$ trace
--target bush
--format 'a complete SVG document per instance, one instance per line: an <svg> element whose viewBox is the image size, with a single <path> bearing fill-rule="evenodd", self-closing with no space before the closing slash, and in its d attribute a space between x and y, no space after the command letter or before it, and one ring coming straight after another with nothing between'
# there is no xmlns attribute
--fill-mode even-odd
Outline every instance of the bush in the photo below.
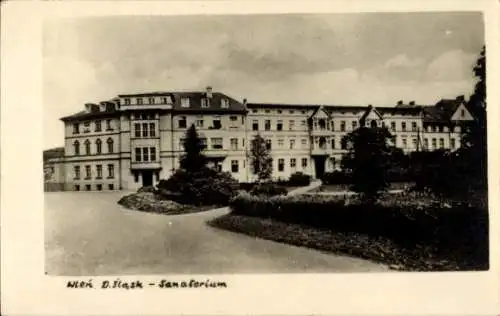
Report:
<svg viewBox="0 0 500 316"><path fill-rule="evenodd" d="M311 178L310 176L305 174L301 172L296 172L291 175L288 181L288 185L293 186L307 186L310 184Z"/></svg>
<svg viewBox="0 0 500 316"><path fill-rule="evenodd" d="M355 198L348 200L341 197L305 195L286 197L278 196L274 197L252 196L244 192L231 200L230 205L233 214L266 218L270 218L283 222L301 224L327 230L331 230L339 232L354 232L376 237L387 237L404 248L412 249L420 245L432 245L438 254L443 254L460 256L466 254L487 262L488 254L488 213L486 208L478 205L470 205L465 203L449 204L437 198L427 198L423 195L391 195L391 198L385 197L376 203L367 205Z"/></svg>
<svg viewBox="0 0 500 316"><path fill-rule="evenodd" d="M161 180L158 185L159 195L173 199L181 203L199 205L227 205L231 197L236 194L239 185L237 181L231 177L230 173L220 173L207 167L197 172L189 172L182 170L178 170L167 180Z"/></svg>
<svg viewBox="0 0 500 316"><path fill-rule="evenodd" d="M255 195L273 196L280 195L286 195L287 193L287 189L283 187L276 184L270 183L261 183L263 184L258 184L253 187L250 191L250 194Z"/></svg>
<svg viewBox="0 0 500 316"><path fill-rule="evenodd" d="M153 186L145 186L140 188L139 188L137 192L140 193L156 193L156 188Z"/></svg>
<svg viewBox="0 0 500 316"><path fill-rule="evenodd" d="M348 173L340 171L336 171L332 172L328 172L324 173L321 179L322 183L327 185L342 184L350 184L351 182L351 177Z"/></svg>

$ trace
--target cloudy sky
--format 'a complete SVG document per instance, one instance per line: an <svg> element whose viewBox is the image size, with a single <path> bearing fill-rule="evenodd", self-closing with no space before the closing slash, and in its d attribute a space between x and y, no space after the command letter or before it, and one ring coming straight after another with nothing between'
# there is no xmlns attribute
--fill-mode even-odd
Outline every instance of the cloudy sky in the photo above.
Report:
<svg viewBox="0 0 500 316"><path fill-rule="evenodd" d="M484 43L484 29L481 13L373 13L357 14L212 16L100 17L48 21L44 26L43 68L44 80L44 148L63 145L63 129L59 117L82 110L84 102L96 102L114 97L118 94L151 91L199 90L208 85L239 100L247 98L249 102L272 102L353 105L393 105L399 100L412 100L422 104L432 104L441 98L470 94L474 84L472 67Z"/></svg>

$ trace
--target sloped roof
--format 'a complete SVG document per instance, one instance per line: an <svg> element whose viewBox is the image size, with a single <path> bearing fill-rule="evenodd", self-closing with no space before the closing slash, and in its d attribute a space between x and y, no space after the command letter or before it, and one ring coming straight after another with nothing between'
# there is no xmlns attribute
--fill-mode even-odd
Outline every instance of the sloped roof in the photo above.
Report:
<svg viewBox="0 0 500 316"><path fill-rule="evenodd" d="M210 103L208 107L202 107L201 105L202 101L201 100L207 97L206 92L175 92L171 94L174 96L173 105L173 110L177 112L183 112L187 113L192 112L199 112L203 113L208 112L247 112L244 104L224 94L217 92L213 92L210 99ZM190 101L190 105L189 108L183 108L181 105L181 98L185 97L189 97ZM225 99L228 101L228 108L223 108L220 100Z"/></svg>
<svg viewBox="0 0 500 316"><path fill-rule="evenodd" d="M43 161L45 162L50 159L55 158L59 158L64 157L64 147L55 147L57 148L53 148L46 150L43 151Z"/></svg>
<svg viewBox="0 0 500 316"><path fill-rule="evenodd" d="M465 104L464 100L461 97L456 99L443 99L438 102L435 106L425 107L424 110L424 123L445 123L450 122L451 118L456 111L460 105Z"/></svg>
<svg viewBox="0 0 500 316"><path fill-rule="evenodd" d="M112 117L120 111L114 110L116 109L111 110L107 109L106 111L101 111L94 109L92 109L90 113L84 110L73 114L68 116L63 117L59 120L66 121L79 120L90 119L99 118Z"/></svg>

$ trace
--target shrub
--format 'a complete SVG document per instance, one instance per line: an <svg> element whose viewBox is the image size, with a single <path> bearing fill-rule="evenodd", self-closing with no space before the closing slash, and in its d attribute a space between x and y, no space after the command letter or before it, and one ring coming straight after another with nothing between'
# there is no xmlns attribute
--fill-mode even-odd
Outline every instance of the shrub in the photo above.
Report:
<svg viewBox="0 0 500 316"><path fill-rule="evenodd" d="M288 185L293 186L307 186L310 184L311 178L310 176L305 174L301 172L296 172L291 175L288 181Z"/></svg>
<svg viewBox="0 0 500 316"><path fill-rule="evenodd" d="M280 196L268 197L251 195L244 193L232 198L230 205L232 212L237 215L241 215L275 219L282 222L301 224L318 228L340 232L353 232L365 234L376 237L387 237L404 248L412 249L421 244L431 245L441 254L453 254L456 249L467 250L471 255L487 262L488 252L488 216L487 209L477 205L469 205L465 203L448 204L437 198L427 197L421 194L409 195L391 195L391 198L385 197L373 204L366 204L356 198L349 200L341 197L305 195L285 197Z"/></svg>
<svg viewBox="0 0 500 316"><path fill-rule="evenodd" d="M178 170L167 180L161 180L158 185L158 189L161 195L166 196L179 202L187 204L204 205L226 205L231 197L235 194L239 186L236 180L232 178L229 173L220 173L207 167L197 172L188 172L184 170Z"/></svg>
<svg viewBox="0 0 500 316"><path fill-rule="evenodd" d="M145 186L140 188L139 188L137 192L140 193L156 193L156 188L153 186Z"/></svg>
<svg viewBox="0 0 500 316"><path fill-rule="evenodd" d="M267 196L286 195L287 193L287 189L283 187L276 184L270 183L261 183L263 184L258 184L251 189L250 192L253 195L263 195Z"/></svg>
<svg viewBox="0 0 500 316"><path fill-rule="evenodd" d="M321 179L322 183L327 185L342 184L349 184L351 183L351 179L350 174L340 171L336 171L332 172L328 172L324 173Z"/></svg>

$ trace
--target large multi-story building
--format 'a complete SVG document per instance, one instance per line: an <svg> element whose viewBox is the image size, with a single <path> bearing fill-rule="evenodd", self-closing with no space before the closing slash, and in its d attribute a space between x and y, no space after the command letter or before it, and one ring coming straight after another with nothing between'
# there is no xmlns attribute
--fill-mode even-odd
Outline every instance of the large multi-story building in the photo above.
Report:
<svg viewBox="0 0 500 316"><path fill-rule="evenodd" d="M395 137L395 145L407 152L421 150L447 149L454 150L459 147L463 123L473 119L463 97L451 100L443 100L432 106L417 105L413 102L405 104L401 101L395 106L378 107L368 106L301 105L240 102L224 94L215 92L209 87L203 92L160 92L119 95L114 99L96 104L85 104L85 110L61 119L65 127L64 156L51 159L45 164L57 175L55 181L62 183L65 190L103 190L136 189L142 186L155 185L161 179L168 178L179 166L179 160L184 151L182 144L187 130L193 123L206 146L205 152L211 166L219 170L230 172L239 182L252 182L257 178L252 170L248 155L252 138L258 133L265 138L273 158L273 179L285 179L295 172L302 172L317 178L325 172L340 168L341 157L348 150L342 137L361 126L386 126Z"/></svg>

